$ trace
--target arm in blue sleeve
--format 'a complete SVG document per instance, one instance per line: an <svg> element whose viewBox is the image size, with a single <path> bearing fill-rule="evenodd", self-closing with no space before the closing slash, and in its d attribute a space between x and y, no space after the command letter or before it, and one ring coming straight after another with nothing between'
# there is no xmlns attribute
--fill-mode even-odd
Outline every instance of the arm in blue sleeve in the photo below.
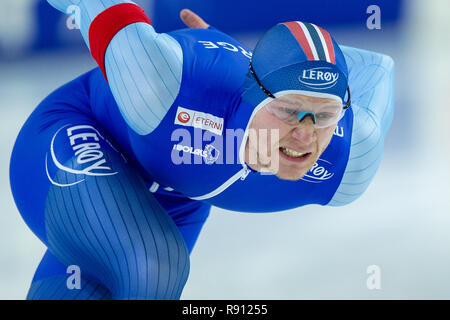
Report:
<svg viewBox="0 0 450 320"><path fill-rule="evenodd" d="M354 118L350 152L348 163L340 185L332 199L328 205L335 206L342 206L352 202L365 192L379 167L383 152L384 140L393 118L394 108L394 62L389 56L364 50L348 47L340 46L345 56L349 71L349 84L352 95L352 106Z"/></svg>
<svg viewBox="0 0 450 320"><path fill-rule="evenodd" d="M182 75L183 63L183 54L180 44L167 34L158 34L151 25L144 23L134 23L124 28L116 34L109 45L105 55L105 67L110 87L122 115L130 127L137 133L141 135L149 134L156 128L171 106L179 93ZM133 3L132 1L110 0L47 0L50 4L62 12L67 13L70 6L77 5L81 13L80 27L82 35L89 48L89 28L91 23L97 15L111 6L122 3Z"/></svg>

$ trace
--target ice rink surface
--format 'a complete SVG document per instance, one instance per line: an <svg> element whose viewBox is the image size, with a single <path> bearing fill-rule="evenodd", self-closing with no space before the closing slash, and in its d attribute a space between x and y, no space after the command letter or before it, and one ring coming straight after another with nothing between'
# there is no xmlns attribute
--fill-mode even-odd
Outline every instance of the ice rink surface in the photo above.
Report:
<svg viewBox="0 0 450 320"><path fill-rule="evenodd" d="M396 64L396 107L394 120L387 138L384 156L379 172L364 195L352 204L340 208L309 206L289 211L267 214L246 214L213 208L191 256L191 271L181 299L450 299L450 143L450 111L448 105L450 98L449 74L450 70L448 34L450 30L448 4L444 1L436 1L432 4L421 1L410 1L406 13L407 19L394 28L382 25L382 30L369 31L364 27L330 30L339 43L385 53L393 57ZM23 222L14 204L9 186L9 158L15 138L27 117L41 100L53 90L95 66L86 49L84 55L77 52L44 53L25 59L10 61L0 60L0 207L0 299L24 299L34 272L44 252L44 247ZM367 269L371 265L379 266L381 273L381 290L368 290L366 283L368 278ZM240 36L250 47L255 40L252 36Z"/></svg>

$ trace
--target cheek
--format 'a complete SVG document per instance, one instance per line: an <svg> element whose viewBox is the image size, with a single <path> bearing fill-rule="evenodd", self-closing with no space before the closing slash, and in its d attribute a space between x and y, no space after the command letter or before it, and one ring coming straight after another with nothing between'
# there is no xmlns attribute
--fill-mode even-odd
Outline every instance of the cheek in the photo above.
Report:
<svg viewBox="0 0 450 320"><path fill-rule="evenodd" d="M270 140L270 144L272 147L272 149L278 149L280 145L283 145L283 143L288 141L291 139L291 135L292 133L290 128L282 125L280 126L272 128L273 134Z"/></svg>
<svg viewBox="0 0 450 320"><path fill-rule="evenodd" d="M251 124L251 128L252 128L258 131L263 130L269 130L276 127L274 120L270 114L268 113L263 109L262 108L255 116Z"/></svg>
<svg viewBox="0 0 450 320"><path fill-rule="evenodd" d="M279 141L283 139L289 132L289 127L283 123L278 119L270 114L263 111L260 116L255 116L252 128L257 131L257 135L259 139L266 140L270 146L274 147L279 144Z"/></svg>
<svg viewBox="0 0 450 320"><path fill-rule="evenodd" d="M317 130L317 132L318 142L321 148L324 149L327 147L331 140L333 136L336 126L333 126L333 127L321 129Z"/></svg>

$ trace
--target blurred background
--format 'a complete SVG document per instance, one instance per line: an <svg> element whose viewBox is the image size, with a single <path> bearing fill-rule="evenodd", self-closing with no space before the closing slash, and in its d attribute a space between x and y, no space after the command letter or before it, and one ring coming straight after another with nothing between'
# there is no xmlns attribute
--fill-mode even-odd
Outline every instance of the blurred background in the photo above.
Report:
<svg viewBox="0 0 450 320"><path fill-rule="evenodd" d="M384 156L379 172L365 194L352 204L339 208L308 206L293 210L267 214L246 214L213 208L191 256L191 272L181 299L450 299L450 153L449 149L450 127L450 103L449 60L450 4L445 0L426 1L362 0L276 0L240 0L216 1L192 0L136 0L146 11L159 33L183 27L177 15L182 8L191 8L217 28L230 34L251 48L266 29L281 21L302 20L317 24L329 30L338 43L388 54L396 62L396 90L395 117L387 137ZM24 299L36 268L44 252L44 247L23 222L13 200L9 185L9 160L14 141L21 127L37 104L56 88L96 66L77 31L68 27L72 24L43 0L2 0L0 8L0 299ZM368 266L377 265L381 273L381 288L372 290L367 288ZM370 28L371 5L377 5L380 10L380 29Z"/></svg>

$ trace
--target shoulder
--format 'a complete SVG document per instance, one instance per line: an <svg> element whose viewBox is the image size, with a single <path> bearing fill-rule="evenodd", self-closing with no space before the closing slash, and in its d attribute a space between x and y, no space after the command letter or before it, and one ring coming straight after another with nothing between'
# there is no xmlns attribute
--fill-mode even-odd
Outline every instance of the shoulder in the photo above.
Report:
<svg viewBox="0 0 450 320"><path fill-rule="evenodd" d="M395 67L394 60L389 56L385 54L345 46L341 46L347 62L349 73L349 85L351 94L352 106L355 115L354 128L355 137L363 135L370 134L373 130L372 125L376 126L380 131L380 135L385 135L389 127L392 120L394 105L395 83Z"/></svg>
<svg viewBox="0 0 450 320"><path fill-rule="evenodd" d="M381 68L388 71L394 68L394 60L389 55L363 49L341 45L339 46L343 53L350 73L353 71L361 70L362 66L366 66L368 65Z"/></svg>
<svg viewBox="0 0 450 320"><path fill-rule="evenodd" d="M344 46L340 46L343 52L345 57L348 69L349 75L348 81L352 95L352 100L360 104L364 104L364 102L361 103L361 99L368 91L385 82L394 76L394 60L388 55L367 50Z"/></svg>
<svg viewBox="0 0 450 320"><path fill-rule="evenodd" d="M238 41L226 34L215 29L190 29L186 30L179 30L168 34L175 38L180 44L183 50L183 72L180 92L180 96L192 100L196 104L201 104L204 108L210 106L214 109L220 108L224 108L235 100L236 96L240 96L241 92L249 66L250 59L252 54L250 50Z"/></svg>
<svg viewBox="0 0 450 320"><path fill-rule="evenodd" d="M240 51L247 51L245 52L248 56L248 48L229 35L217 29L211 27L207 29L182 29L174 31L167 33L167 34L175 39L179 42L185 45L193 44L197 45L201 48L203 47L209 49L223 49L235 52Z"/></svg>
<svg viewBox="0 0 450 320"><path fill-rule="evenodd" d="M183 29L168 33L172 37L180 43L183 49L183 53L186 54L188 59L184 58L184 62L194 61L198 63L200 68L202 65L208 65L211 67L217 67L224 66L223 61L232 64L241 65L247 67L252 54L251 50L241 43L232 37L214 28L209 29ZM211 60L217 61L217 63L211 63ZM202 64L200 60L205 62Z"/></svg>
<svg viewBox="0 0 450 320"><path fill-rule="evenodd" d="M349 73L349 85L352 97L352 109L354 116L349 158L341 183L329 205L335 206L346 205L358 199L368 188L380 165L384 147L384 139L393 117L394 101L394 60L387 55L356 48L341 46L347 62Z"/></svg>

